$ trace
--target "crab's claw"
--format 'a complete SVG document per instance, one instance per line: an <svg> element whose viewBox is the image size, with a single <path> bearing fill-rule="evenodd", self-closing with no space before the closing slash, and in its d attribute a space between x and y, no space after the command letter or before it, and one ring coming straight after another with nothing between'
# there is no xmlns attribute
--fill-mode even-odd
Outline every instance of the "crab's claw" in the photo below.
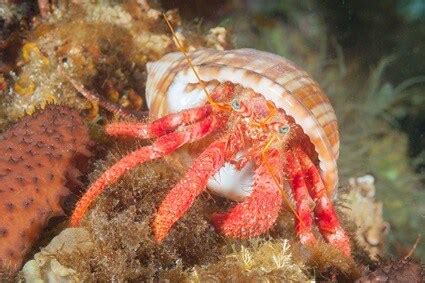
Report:
<svg viewBox="0 0 425 283"><path fill-rule="evenodd" d="M325 240L340 250L347 256L351 256L351 251L350 240L347 234L342 227L336 213L335 208L332 202L328 197L325 186L315 165L308 156L301 148L297 147L294 151L301 164L305 177L309 192L316 205L314 209L314 213L316 218L316 223L321 233Z"/></svg>
<svg viewBox="0 0 425 283"><path fill-rule="evenodd" d="M252 194L244 201L238 204L226 213L221 213L213 215L213 223L217 230L229 237L240 238L247 238L257 236L267 232L275 223L282 205L282 198L279 186L276 178L281 170L274 172L271 171L276 168L275 164L282 164L279 160L279 155L277 151L270 151L266 157L256 170L254 178L254 185Z"/></svg>
<svg viewBox="0 0 425 283"><path fill-rule="evenodd" d="M197 196L205 190L207 185L208 179L214 175L226 162L226 156L235 154L239 150L238 146L231 146L232 142L227 135L209 145L195 160L182 180L170 191L162 202L156 214L152 225L154 236L157 242L161 242L167 235L172 226L185 214L192 205Z"/></svg>

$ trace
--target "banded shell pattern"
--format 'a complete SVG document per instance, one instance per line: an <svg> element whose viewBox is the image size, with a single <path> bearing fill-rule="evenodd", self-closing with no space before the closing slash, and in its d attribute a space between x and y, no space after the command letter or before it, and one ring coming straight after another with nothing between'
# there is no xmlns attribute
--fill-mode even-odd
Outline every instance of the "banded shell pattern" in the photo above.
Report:
<svg viewBox="0 0 425 283"><path fill-rule="evenodd" d="M339 135L335 113L328 99L315 81L304 71L288 60L277 55L251 49L245 49L222 51L210 49L204 49L188 53L197 72L209 90L211 90L220 83L228 81L253 90L274 102L277 107L281 108L289 115L293 117L295 121L303 130L314 146L319 158L320 172L330 196L335 192L338 180L336 162L339 152ZM146 89L146 98L151 118L158 118L167 114L202 105L207 101L201 85L183 54L179 52L175 52L166 55L156 62L148 63L148 77Z"/></svg>

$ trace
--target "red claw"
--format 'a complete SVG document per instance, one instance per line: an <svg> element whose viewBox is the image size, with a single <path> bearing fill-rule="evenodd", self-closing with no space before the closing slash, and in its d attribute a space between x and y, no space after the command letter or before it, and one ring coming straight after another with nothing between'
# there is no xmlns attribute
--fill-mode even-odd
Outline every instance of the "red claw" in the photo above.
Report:
<svg viewBox="0 0 425 283"><path fill-rule="evenodd" d="M192 205L197 196L205 190L207 185L208 179L214 175L223 165L226 162L225 157L228 153L229 136L225 136L211 144L198 158L196 158L191 167L181 181L170 191L162 202L155 217L153 224L153 232L157 242L161 242L168 233L171 228L187 211Z"/></svg>
<svg viewBox="0 0 425 283"><path fill-rule="evenodd" d="M252 194L244 201L235 206L228 213L219 213L213 215L212 221L217 230L229 237L240 238L247 238L261 235L269 230L276 221L281 208L282 200L278 185L273 178L273 173L269 171L269 167L265 164L260 164L255 173L254 180L254 186ZM268 162L271 164L279 164L279 156L277 152L273 152L268 155Z"/></svg>
<svg viewBox="0 0 425 283"><path fill-rule="evenodd" d="M302 167L307 180L308 180L307 184L309 192L316 204L314 211L314 213L317 219L316 223L321 233L326 240L334 246L340 249L345 255L350 256L351 252L350 241L348 236L342 227L337 216L332 202L328 197L325 186L316 167L307 154L300 148L296 147L294 151L297 157L300 161Z"/></svg>
<svg viewBox="0 0 425 283"><path fill-rule="evenodd" d="M288 180L291 185L293 198L294 198L296 206L296 232L300 240L304 244L312 244L316 243L316 238L312 231L314 202L310 196L306 183L304 173L298 159L290 147L285 154L286 160L285 168L288 175Z"/></svg>

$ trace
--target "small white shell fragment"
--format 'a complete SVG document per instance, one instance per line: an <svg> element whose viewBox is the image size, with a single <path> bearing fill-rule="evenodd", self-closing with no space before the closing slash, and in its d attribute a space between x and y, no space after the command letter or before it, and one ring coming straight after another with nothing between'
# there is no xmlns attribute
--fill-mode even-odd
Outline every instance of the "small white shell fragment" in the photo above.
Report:
<svg viewBox="0 0 425 283"><path fill-rule="evenodd" d="M21 272L26 282L81 282L76 271L60 264L56 258L57 254L70 254L77 251L82 252L90 252L94 247L94 243L91 241L89 232L83 228L68 228L64 230L49 243L46 247L41 249L41 251L34 255L34 259L27 262L24 265Z"/></svg>

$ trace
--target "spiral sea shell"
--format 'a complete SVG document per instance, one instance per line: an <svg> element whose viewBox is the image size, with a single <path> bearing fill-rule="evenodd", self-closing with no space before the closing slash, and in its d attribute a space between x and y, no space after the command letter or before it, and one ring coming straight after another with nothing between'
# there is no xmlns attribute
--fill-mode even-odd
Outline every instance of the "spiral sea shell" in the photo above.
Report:
<svg viewBox="0 0 425 283"><path fill-rule="evenodd" d="M336 190L338 178L336 162L339 152L339 135L335 113L328 99L315 81L304 71L288 60L274 54L248 49L221 51L209 49L204 49L188 53L197 72L209 90L211 90L220 83L228 81L253 90L272 101L294 119L311 141L318 156L320 172L330 195ZM159 60L148 64L148 77L146 89L146 99L152 118L158 118L167 114L194 107L204 104L207 100L201 85L183 54L178 52L168 54ZM233 183L226 185L224 181L210 180L209 185L213 187L245 186L248 184L241 185L251 173L249 168L237 172L228 166L226 173L232 175ZM226 172L222 171L219 175L223 176ZM230 198L238 199L238 196Z"/></svg>

